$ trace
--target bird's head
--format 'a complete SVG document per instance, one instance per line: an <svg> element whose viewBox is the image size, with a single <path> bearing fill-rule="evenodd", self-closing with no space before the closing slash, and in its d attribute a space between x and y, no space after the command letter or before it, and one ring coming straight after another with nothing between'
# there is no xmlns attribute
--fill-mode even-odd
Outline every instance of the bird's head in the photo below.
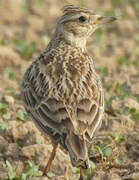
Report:
<svg viewBox="0 0 139 180"><path fill-rule="evenodd" d="M62 34L65 40L69 43L78 47L85 47L87 38L98 28L103 24L111 22L117 19L114 17L103 17L94 13L94 12L88 9L89 8L78 7L71 5L66 5L63 10L64 14L59 20L58 22L57 31Z"/></svg>

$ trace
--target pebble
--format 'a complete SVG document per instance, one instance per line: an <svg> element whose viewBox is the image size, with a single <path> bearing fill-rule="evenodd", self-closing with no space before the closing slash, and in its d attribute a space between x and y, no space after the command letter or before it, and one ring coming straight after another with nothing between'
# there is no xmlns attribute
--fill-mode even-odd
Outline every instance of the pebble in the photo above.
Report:
<svg viewBox="0 0 139 180"><path fill-rule="evenodd" d="M6 95L5 97L4 95L4 98L5 102L11 105L14 105L14 98L11 96Z"/></svg>

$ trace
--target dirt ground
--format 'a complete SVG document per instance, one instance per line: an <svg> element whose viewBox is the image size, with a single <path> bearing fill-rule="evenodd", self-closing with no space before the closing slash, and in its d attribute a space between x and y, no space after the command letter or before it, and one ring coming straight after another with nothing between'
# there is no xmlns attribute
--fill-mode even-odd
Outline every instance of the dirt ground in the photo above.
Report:
<svg viewBox="0 0 139 180"><path fill-rule="evenodd" d="M49 177L36 177L41 175L44 167L49 157L52 147L51 142L48 137L44 137L27 115L24 109L20 96L20 88L22 77L26 69L31 63L46 47L55 29L57 19L62 14L61 9L65 4L73 4L88 7L98 13L111 16L112 14L118 18L117 21L100 29L92 35L88 42L88 51L93 58L96 68L102 79L105 92L105 113L103 119L103 123L101 128L97 135L95 142L90 153L90 161L92 162L91 171L85 172L86 180L139 180L139 4L138 0L96 0L98 1L87 0L68 1L61 0L0 0L0 180L22 180L26 179L39 180L46 180L50 179L57 180L76 180L79 176L79 170L72 167L67 153L63 151L60 146L57 152L56 157L52 165Z"/></svg>

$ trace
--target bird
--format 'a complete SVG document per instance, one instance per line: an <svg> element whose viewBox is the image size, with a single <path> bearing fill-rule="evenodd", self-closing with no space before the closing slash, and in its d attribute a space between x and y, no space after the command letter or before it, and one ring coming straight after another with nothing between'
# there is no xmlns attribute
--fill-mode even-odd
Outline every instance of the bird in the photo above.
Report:
<svg viewBox="0 0 139 180"><path fill-rule="evenodd" d="M87 39L102 25L116 20L116 17L107 17L99 15L87 8L73 5L67 5L63 7L63 14L58 20L55 32L50 42L46 48L30 66L26 71L23 77L21 88L21 96L26 110L29 115L36 125L45 135L51 138L53 147L52 152L43 173L44 176L49 172L52 162L56 154L57 148L59 144L67 151L70 157L71 163L74 166L80 168L80 179L83 179L83 169L89 168L89 159L88 152L93 142L96 133L101 126L104 109L104 92L100 78L95 69L93 58L88 53L86 47Z"/></svg>

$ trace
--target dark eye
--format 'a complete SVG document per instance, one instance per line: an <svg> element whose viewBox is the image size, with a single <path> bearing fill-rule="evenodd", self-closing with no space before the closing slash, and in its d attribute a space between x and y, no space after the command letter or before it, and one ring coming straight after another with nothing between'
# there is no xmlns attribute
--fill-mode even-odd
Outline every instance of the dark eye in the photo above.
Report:
<svg viewBox="0 0 139 180"><path fill-rule="evenodd" d="M80 22L85 22L87 20L86 17L82 16L80 16L79 19Z"/></svg>

